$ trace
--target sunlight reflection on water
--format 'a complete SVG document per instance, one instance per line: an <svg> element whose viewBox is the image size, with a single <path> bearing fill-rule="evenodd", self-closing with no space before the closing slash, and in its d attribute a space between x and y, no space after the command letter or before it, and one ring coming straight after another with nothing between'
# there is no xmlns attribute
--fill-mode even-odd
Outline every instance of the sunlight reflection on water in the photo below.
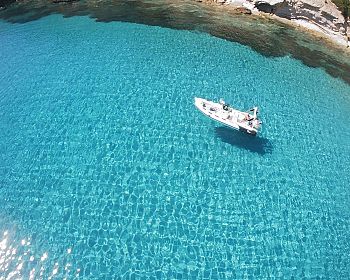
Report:
<svg viewBox="0 0 350 280"><path fill-rule="evenodd" d="M80 269L73 270L71 269L72 265L68 260L66 263L60 263L60 261L56 261L50 260L50 252L41 252L39 253L34 251L32 246L30 237L24 238L19 242L14 239L14 234L8 231L4 231L0 243L0 280L11 279L51 279L56 278L69 279L69 276L75 275L75 277L79 277ZM69 256L72 252L72 248L68 248L66 252L67 254L65 259L69 259Z"/></svg>

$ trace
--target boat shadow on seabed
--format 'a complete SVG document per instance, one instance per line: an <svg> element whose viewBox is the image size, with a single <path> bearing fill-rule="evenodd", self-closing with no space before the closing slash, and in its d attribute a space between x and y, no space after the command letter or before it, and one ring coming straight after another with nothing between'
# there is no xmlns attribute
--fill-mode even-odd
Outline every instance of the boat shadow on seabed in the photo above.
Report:
<svg viewBox="0 0 350 280"><path fill-rule="evenodd" d="M240 148L241 148L263 155L267 153L272 153L273 148L271 143L268 139L257 136L256 137L222 126L223 127L215 127L215 132L216 136L220 138L224 142Z"/></svg>

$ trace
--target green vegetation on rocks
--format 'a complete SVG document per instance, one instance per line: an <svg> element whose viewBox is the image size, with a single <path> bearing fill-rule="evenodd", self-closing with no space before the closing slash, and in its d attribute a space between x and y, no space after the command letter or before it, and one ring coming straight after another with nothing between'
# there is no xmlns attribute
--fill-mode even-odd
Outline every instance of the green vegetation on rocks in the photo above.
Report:
<svg viewBox="0 0 350 280"><path fill-rule="evenodd" d="M333 0L333 1L337 6L340 10L345 18L346 19L350 18L349 17L350 7L350 1L348 0Z"/></svg>

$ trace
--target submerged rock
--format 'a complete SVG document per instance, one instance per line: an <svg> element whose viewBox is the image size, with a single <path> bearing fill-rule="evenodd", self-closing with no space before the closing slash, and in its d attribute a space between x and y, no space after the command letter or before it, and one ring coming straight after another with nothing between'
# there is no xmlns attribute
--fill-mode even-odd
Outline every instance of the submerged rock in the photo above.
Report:
<svg viewBox="0 0 350 280"><path fill-rule="evenodd" d="M56 3L66 3L77 2L80 0L54 0L51 2Z"/></svg>
<svg viewBox="0 0 350 280"><path fill-rule="evenodd" d="M13 0L0 0L0 11L5 10L7 7L8 6L17 1Z"/></svg>

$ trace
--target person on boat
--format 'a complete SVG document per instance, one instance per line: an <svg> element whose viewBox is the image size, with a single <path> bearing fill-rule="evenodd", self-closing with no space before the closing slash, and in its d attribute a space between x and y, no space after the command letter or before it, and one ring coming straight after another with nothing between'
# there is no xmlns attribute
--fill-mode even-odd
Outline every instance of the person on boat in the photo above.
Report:
<svg viewBox="0 0 350 280"><path fill-rule="evenodd" d="M219 100L219 104L222 105L222 109L226 111L228 111L229 105L230 104L226 104L224 100L222 98Z"/></svg>
<svg viewBox="0 0 350 280"><path fill-rule="evenodd" d="M250 122L255 118L248 113L247 114L245 117L245 121L246 120Z"/></svg>

